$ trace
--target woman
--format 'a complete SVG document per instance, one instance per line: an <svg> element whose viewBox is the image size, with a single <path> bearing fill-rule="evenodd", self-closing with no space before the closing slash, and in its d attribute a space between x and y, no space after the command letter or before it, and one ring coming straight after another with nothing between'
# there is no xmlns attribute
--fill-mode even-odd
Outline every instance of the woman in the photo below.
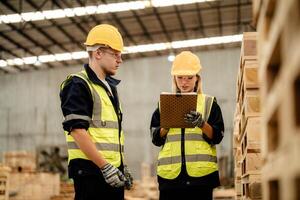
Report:
<svg viewBox="0 0 300 200"><path fill-rule="evenodd" d="M209 96L202 93L201 78L199 74L202 67L201 66L199 58L194 54L189 51L184 51L175 57L172 67L171 74L173 77L173 92L180 93L196 92L198 94L196 111L192 111L185 116L185 121L192 124L195 128L164 128L160 127L160 113L158 107L152 115L151 125L152 141L154 145L162 147L159 153L157 171L160 194L160 200L171 199L192 199L211 200L214 187L220 186L215 145L220 143L223 138L224 126L221 110L214 97Z"/></svg>

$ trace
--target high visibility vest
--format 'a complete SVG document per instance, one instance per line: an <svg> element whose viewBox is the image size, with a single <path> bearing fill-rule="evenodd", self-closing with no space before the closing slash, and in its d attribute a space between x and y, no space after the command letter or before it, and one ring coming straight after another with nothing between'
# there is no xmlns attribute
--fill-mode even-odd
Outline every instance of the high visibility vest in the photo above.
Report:
<svg viewBox="0 0 300 200"><path fill-rule="evenodd" d="M92 117L75 114L72 114L65 116L65 121L76 119L81 119L86 120L90 122L90 126L87 131L99 152L103 155L107 162L115 166L115 167L119 167L121 163L121 159L124 160L124 135L122 130L119 134L119 128L118 117L114 109L114 107L107 93L104 88L90 81L85 71L84 70L76 74L72 74L60 85L62 90L66 82L72 77L76 76L82 79L86 82L90 89L92 95L93 101L93 112ZM66 138L68 149L68 160L77 159L79 158L89 160L85 154L81 150L77 145L74 140L74 138L65 131Z"/></svg>
<svg viewBox="0 0 300 200"><path fill-rule="evenodd" d="M203 138L203 134L201 129L197 127L193 128L186 128L183 135L180 128L170 128L168 133L166 139L165 143L159 153L158 159L157 170L157 174L161 177L167 179L174 179L180 174L182 166L182 161L184 160L186 167L187 172L189 176L194 177L200 177L205 176L214 172L218 170L217 161L217 156L216 147L206 142ZM197 112L200 112L206 122L209 117L214 97L202 94L199 94L197 98ZM184 155L182 155L182 138L184 142Z"/></svg>

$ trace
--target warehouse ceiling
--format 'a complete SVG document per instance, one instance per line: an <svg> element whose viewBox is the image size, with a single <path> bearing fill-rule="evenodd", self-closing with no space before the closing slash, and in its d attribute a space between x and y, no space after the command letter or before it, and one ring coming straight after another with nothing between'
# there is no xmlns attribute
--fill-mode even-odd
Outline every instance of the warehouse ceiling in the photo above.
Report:
<svg viewBox="0 0 300 200"><path fill-rule="evenodd" d="M85 8L89 6L90 10L101 5L119 5L118 10L121 4L114 3L128 3L134 1L84 0L3 0L0 4L0 73L18 72L48 68L65 67L69 66L80 65L86 62L86 57L79 53L85 50L83 43L90 29L97 24L104 23L114 24L119 30L123 36L124 42L126 47L148 44L165 43L188 40L240 34L245 31L252 31L251 20L251 0L214 0L192 3L188 3L183 5L155 6L154 3L144 8L133 9L126 11L113 11L106 13L86 13L76 14L75 16L63 17L56 16L51 19L47 19L13 21L9 21L4 17L14 14L52 10L60 10L70 8ZM226 48L238 46L241 44L236 42L235 43L195 46L191 47L175 48L172 47L164 49L157 48L151 51L132 53L128 53L123 56L125 60L138 57L149 57L153 56L174 54L184 49L188 49L193 51L204 50L214 48ZM69 54L70 59L54 57L47 60L42 60L38 56L47 55L56 55L58 54L68 56ZM106 10L112 7L105 7ZM168 1L162 0L160 2L166 2ZM79 52L73 56L74 52Z"/></svg>

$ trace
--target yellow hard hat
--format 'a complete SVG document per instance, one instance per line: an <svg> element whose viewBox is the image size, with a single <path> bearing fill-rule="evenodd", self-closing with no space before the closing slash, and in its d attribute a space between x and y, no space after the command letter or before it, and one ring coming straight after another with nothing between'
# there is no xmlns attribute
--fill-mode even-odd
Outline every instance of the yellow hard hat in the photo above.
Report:
<svg viewBox="0 0 300 200"><path fill-rule="evenodd" d="M123 49L123 41L122 37L117 28L111 25L105 24L100 24L102 25L98 25L91 29L87 36L86 41L84 44L87 46L91 46L99 44L107 45L113 49L118 51L122 51Z"/></svg>
<svg viewBox="0 0 300 200"><path fill-rule="evenodd" d="M172 76L183 75L195 75L199 73L202 67L199 59L196 55L189 51L183 51L175 57L174 61L172 66L171 73Z"/></svg>

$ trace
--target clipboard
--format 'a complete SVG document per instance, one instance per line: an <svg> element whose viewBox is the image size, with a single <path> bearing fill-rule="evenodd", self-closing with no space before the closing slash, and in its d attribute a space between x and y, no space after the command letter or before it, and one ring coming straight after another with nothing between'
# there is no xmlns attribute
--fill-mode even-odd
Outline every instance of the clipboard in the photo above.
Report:
<svg viewBox="0 0 300 200"><path fill-rule="evenodd" d="M197 102L197 93L161 93L160 96L160 126L163 128L193 128L193 125L189 124L184 121L184 116L192 110L196 110Z"/></svg>

